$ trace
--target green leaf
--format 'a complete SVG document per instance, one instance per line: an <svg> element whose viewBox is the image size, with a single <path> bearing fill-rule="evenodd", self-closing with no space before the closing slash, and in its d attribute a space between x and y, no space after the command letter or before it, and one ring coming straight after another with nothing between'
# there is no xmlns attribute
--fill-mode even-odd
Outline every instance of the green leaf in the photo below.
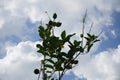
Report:
<svg viewBox="0 0 120 80"><path fill-rule="evenodd" d="M42 47L41 44L36 44L37 49L38 48L41 48Z"/></svg>
<svg viewBox="0 0 120 80"><path fill-rule="evenodd" d="M54 21L52 26L55 26L53 27L57 26L57 23L55 22Z"/></svg>
<svg viewBox="0 0 120 80"><path fill-rule="evenodd" d="M71 49L68 51L67 59L68 57L69 59L73 58L73 56L75 53L75 51Z"/></svg>
<svg viewBox="0 0 120 80"><path fill-rule="evenodd" d="M97 40L94 41L94 43L99 41L101 41L97 39Z"/></svg>
<svg viewBox="0 0 120 80"><path fill-rule="evenodd" d="M90 41L90 38L86 37L83 37L88 41Z"/></svg>
<svg viewBox="0 0 120 80"><path fill-rule="evenodd" d="M37 50L37 52L42 54L43 55L50 55L48 53L40 49L41 50Z"/></svg>
<svg viewBox="0 0 120 80"><path fill-rule="evenodd" d="M78 60L72 60L71 63L74 64L78 64Z"/></svg>
<svg viewBox="0 0 120 80"><path fill-rule="evenodd" d="M48 73L52 73L52 71L45 71Z"/></svg>
<svg viewBox="0 0 120 80"><path fill-rule="evenodd" d="M92 37L91 34L87 33L88 37L92 38L90 37Z"/></svg>
<svg viewBox="0 0 120 80"><path fill-rule="evenodd" d="M61 38L64 39L65 39L66 35L66 31L64 30L61 35Z"/></svg>
<svg viewBox="0 0 120 80"><path fill-rule="evenodd" d="M41 50L37 50L38 53L43 53L43 51Z"/></svg>
<svg viewBox="0 0 120 80"><path fill-rule="evenodd" d="M66 57L67 59L67 53L63 52L61 52L62 56Z"/></svg>
<svg viewBox="0 0 120 80"><path fill-rule="evenodd" d="M39 29L39 35L43 40L45 37L44 31L45 31L43 26L40 26Z"/></svg>
<svg viewBox="0 0 120 80"><path fill-rule="evenodd" d="M83 34L80 34L80 37L83 38Z"/></svg>
<svg viewBox="0 0 120 80"><path fill-rule="evenodd" d="M87 52L91 51L90 50L93 45L94 44L90 44L89 46L88 44Z"/></svg>
<svg viewBox="0 0 120 80"><path fill-rule="evenodd" d="M61 66L63 62L61 61L57 61L54 66L56 71L62 71L63 69Z"/></svg>
<svg viewBox="0 0 120 80"><path fill-rule="evenodd" d="M56 69L56 71L62 71L64 69L60 66L57 66Z"/></svg>
<svg viewBox="0 0 120 80"><path fill-rule="evenodd" d="M58 27L59 27L63 24L61 22L57 22L56 25Z"/></svg>
<svg viewBox="0 0 120 80"><path fill-rule="evenodd" d="M54 78L50 79L53 80L54 80Z"/></svg>
<svg viewBox="0 0 120 80"><path fill-rule="evenodd" d="M53 21L50 20L49 23L49 25L53 25Z"/></svg>
<svg viewBox="0 0 120 80"><path fill-rule="evenodd" d="M65 41L69 41L71 37L75 35L75 33L68 35L65 39Z"/></svg>
<svg viewBox="0 0 120 80"><path fill-rule="evenodd" d="M80 45L79 50L80 52L84 52L84 50Z"/></svg>
<svg viewBox="0 0 120 80"><path fill-rule="evenodd" d="M39 26L39 30L42 31L44 31L44 27L43 26Z"/></svg>
<svg viewBox="0 0 120 80"><path fill-rule="evenodd" d="M53 66L49 64L45 64L45 67L53 69L55 68Z"/></svg>
<svg viewBox="0 0 120 80"><path fill-rule="evenodd" d="M54 20L55 19L57 18L57 14L55 12L53 15Z"/></svg>
<svg viewBox="0 0 120 80"><path fill-rule="evenodd" d="M51 59L44 59L53 64L55 64L55 62Z"/></svg>
<svg viewBox="0 0 120 80"><path fill-rule="evenodd" d="M43 80L47 80L47 78L48 78L46 73L45 72Z"/></svg>
<svg viewBox="0 0 120 80"><path fill-rule="evenodd" d="M72 69L72 65L68 65L67 64L66 69Z"/></svg>
<svg viewBox="0 0 120 80"><path fill-rule="evenodd" d="M45 33L46 35L47 40L49 38L50 38L51 33L50 30L51 29L46 29Z"/></svg>
<svg viewBox="0 0 120 80"><path fill-rule="evenodd" d="M78 45L82 42L80 41L74 40L74 45L76 46L80 46Z"/></svg>

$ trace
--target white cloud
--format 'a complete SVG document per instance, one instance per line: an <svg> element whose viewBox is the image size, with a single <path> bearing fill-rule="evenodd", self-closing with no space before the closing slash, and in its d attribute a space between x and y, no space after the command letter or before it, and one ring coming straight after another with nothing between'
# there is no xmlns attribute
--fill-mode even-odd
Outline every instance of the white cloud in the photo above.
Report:
<svg viewBox="0 0 120 80"><path fill-rule="evenodd" d="M101 30L104 26L105 25L112 25L112 19L111 14L115 11L119 11L119 0L114 0L116 1L111 0L107 1L101 0L96 1L94 0L89 1L87 0L75 0L77 1L71 0L62 0L58 1L54 0L50 1L44 0L24 0L10 0L12 1L6 0L2 1L2 0L0 2L1 11L0 12L0 17L2 17L4 21L1 21L6 25L0 25L3 27L0 31L1 36L3 37L11 35L18 35L21 39L24 34L20 34L24 31L23 28L29 25L26 25L26 21L29 19L34 23L41 20L41 18L44 20L48 19L47 18L44 12L47 11L48 11L49 14L56 12L60 15L60 17L64 24L64 28L62 29L67 29L70 33L72 28L75 32L79 32L78 28L82 25L78 24L81 20L82 16L83 16L86 9L88 10L89 22L90 23L94 22L94 27L95 25L94 32L98 33L98 29L100 32ZM89 27L89 24L88 25ZM73 27L70 27L71 26ZM5 32L7 33L4 33Z"/></svg>
<svg viewBox="0 0 120 80"><path fill-rule="evenodd" d="M4 21L0 19L0 27L1 29L4 23Z"/></svg>
<svg viewBox="0 0 120 80"><path fill-rule="evenodd" d="M17 45L8 46L6 49L7 53L5 57L2 59L0 59L0 80L9 80L7 79L12 80L33 80L37 79L37 78L36 74L35 76L33 72L35 68L39 67L40 56L39 58L36 52L36 49L35 44L39 42L34 42L36 43L29 41L25 41L27 42L21 42Z"/></svg>
<svg viewBox="0 0 120 80"><path fill-rule="evenodd" d="M111 33L114 37L116 37L116 33L115 30L112 30Z"/></svg>
<svg viewBox="0 0 120 80"><path fill-rule="evenodd" d="M119 80L120 78L120 72L119 74L120 70L119 68L120 66L120 45L115 49L109 49L108 51L104 51L92 56L91 57L88 53L88 55L80 56L79 59L80 62L78 66L74 69L73 70L73 71L78 77L82 75L88 79L89 80Z"/></svg>

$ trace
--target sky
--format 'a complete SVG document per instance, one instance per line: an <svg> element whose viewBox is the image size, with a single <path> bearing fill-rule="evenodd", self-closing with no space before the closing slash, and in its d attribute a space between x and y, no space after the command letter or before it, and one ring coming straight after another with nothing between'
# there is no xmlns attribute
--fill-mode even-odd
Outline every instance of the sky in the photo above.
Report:
<svg viewBox="0 0 120 80"><path fill-rule="evenodd" d="M57 30L55 30L55 34L58 35L60 34L62 30L66 30L68 34L69 33L74 33L74 32L79 34L81 32L82 24L82 19L87 8L87 21L85 25L86 27L85 26L86 31L89 30L91 23L94 23L92 30L92 33L97 34L102 31L100 38L101 41L96 44L92 47L92 49L89 54L79 56L79 63L77 67L66 73L66 74L63 78L63 80L120 80L120 47L120 33L119 35L120 29L120 0L50 0L0 0L0 80L37 80L37 76L33 72L34 69L40 66L39 62L41 58L41 55L37 53L37 49L35 45L40 42L39 37L37 30L41 20L42 20L43 24L45 24L49 19L47 15L45 13L46 10L51 17L53 13L58 13L58 21L62 21L62 27ZM75 40L78 36L77 34Z"/></svg>

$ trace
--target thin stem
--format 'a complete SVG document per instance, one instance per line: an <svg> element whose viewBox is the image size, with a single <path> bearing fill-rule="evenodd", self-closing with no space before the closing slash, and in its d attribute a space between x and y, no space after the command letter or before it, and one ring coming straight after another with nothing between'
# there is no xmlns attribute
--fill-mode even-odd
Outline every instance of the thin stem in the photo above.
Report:
<svg viewBox="0 0 120 80"><path fill-rule="evenodd" d="M93 24L92 22L89 32L90 33L93 26Z"/></svg>
<svg viewBox="0 0 120 80"><path fill-rule="evenodd" d="M44 12L47 14L47 15L49 19L50 21L51 19L47 11Z"/></svg>
<svg viewBox="0 0 120 80"><path fill-rule="evenodd" d="M98 38L103 32L102 30L98 35Z"/></svg>
<svg viewBox="0 0 120 80"><path fill-rule="evenodd" d="M83 35L82 38L81 46L83 47L84 35L84 24L83 22L82 34Z"/></svg>
<svg viewBox="0 0 120 80"><path fill-rule="evenodd" d="M38 76L38 80L40 79L41 71L42 69L42 65L41 64L40 71Z"/></svg>
<svg viewBox="0 0 120 80"><path fill-rule="evenodd" d="M84 42L84 30L85 26L84 25L86 21L87 13L87 8L85 14L83 18L83 24L82 33L83 37L82 35L82 41L81 45L83 48L83 42L84 44L83 40Z"/></svg>
<svg viewBox="0 0 120 80"><path fill-rule="evenodd" d="M58 80L60 80L60 71L58 71Z"/></svg>
<svg viewBox="0 0 120 80"><path fill-rule="evenodd" d="M40 25L42 26L42 19L41 17Z"/></svg>
<svg viewBox="0 0 120 80"><path fill-rule="evenodd" d="M45 80L45 61L42 62L43 66L43 70L42 68L43 76L43 80ZM45 54L44 56L44 61L45 59Z"/></svg>
<svg viewBox="0 0 120 80"><path fill-rule="evenodd" d="M54 35L54 28L53 26L52 31L53 37Z"/></svg>
<svg viewBox="0 0 120 80"><path fill-rule="evenodd" d="M50 79L55 72L55 70L53 70L51 74L49 79L48 80Z"/></svg>
<svg viewBox="0 0 120 80"><path fill-rule="evenodd" d="M59 80L61 80L61 79L65 73L66 72L65 69L64 67L64 69L60 75L59 78Z"/></svg>

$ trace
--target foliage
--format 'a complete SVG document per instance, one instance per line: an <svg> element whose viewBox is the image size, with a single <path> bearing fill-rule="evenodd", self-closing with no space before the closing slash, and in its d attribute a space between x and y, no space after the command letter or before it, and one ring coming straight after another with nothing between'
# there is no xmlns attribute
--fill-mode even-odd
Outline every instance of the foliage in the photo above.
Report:
<svg viewBox="0 0 120 80"><path fill-rule="evenodd" d="M40 38L42 39L42 44L38 44L35 46L39 49L38 50L37 52L43 55L44 57L41 61L41 65L40 69L35 69L34 72L35 74L39 74L38 76L38 80L39 80L41 74L42 72L42 79L44 80L61 80L63 76L66 72L66 71L70 70L75 67L78 63L77 57L82 54L88 53L95 42L99 41L98 36L95 35L90 33L90 30L87 34L87 36L86 37L84 31L84 27L86 20L86 13L85 16L83 18L83 25L82 34L78 34L80 35L79 38L81 39L77 40L71 40L72 37L76 35L76 33L70 34L66 34L66 30L62 31L60 37L57 37L54 33L54 29L57 27L61 27L62 23L63 22L56 21L57 17L57 14L55 13L54 12L53 17L52 21L51 18L47 24L46 23L46 28L41 25L39 26L39 30L38 30ZM65 49L65 44L67 44L69 48L69 50L67 51L63 51L64 47ZM57 74L58 78L56 79L54 77L55 74Z"/></svg>

